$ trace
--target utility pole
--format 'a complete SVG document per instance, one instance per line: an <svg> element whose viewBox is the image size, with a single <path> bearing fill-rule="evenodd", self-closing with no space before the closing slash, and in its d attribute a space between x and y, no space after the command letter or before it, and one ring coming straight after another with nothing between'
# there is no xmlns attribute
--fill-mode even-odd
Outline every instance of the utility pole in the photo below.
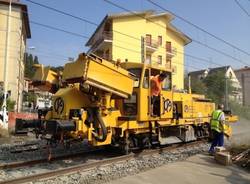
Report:
<svg viewBox="0 0 250 184"><path fill-rule="evenodd" d="M228 83L227 72L227 68L226 66L225 79L225 110L228 110Z"/></svg>
<svg viewBox="0 0 250 184"><path fill-rule="evenodd" d="M7 118L7 104L8 86L8 69L9 51L9 44L11 28L11 14L12 8L11 6L12 0L10 0L9 6L9 10L7 20L6 40L5 43L5 53L4 70L4 93L3 110L3 124L4 128L8 129Z"/></svg>
<svg viewBox="0 0 250 184"><path fill-rule="evenodd" d="M242 105L245 106L245 102L246 100L245 97L246 99L245 92L245 74L243 73L242 72L241 77L242 91Z"/></svg>
<svg viewBox="0 0 250 184"><path fill-rule="evenodd" d="M192 75L188 74L188 93L191 94L192 93L191 84L191 76Z"/></svg>
<svg viewBox="0 0 250 184"><path fill-rule="evenodd" d="M145 63L145 40L143 36L141 38L141 63Z"/></svg>

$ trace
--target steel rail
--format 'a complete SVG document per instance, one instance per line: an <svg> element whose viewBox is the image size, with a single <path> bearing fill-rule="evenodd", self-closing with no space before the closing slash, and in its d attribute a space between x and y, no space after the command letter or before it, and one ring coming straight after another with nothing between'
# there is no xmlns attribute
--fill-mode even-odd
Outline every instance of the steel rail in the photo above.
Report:
<svg viewBox="0 0 250 184"><path fill-rule="evenodd" d="M30 166L43 163L50 163L54 161L65 159L73 158L78 157L87 156L91 154L97 154L101 149L93 149L95 150L90 150L80 151L73 153L60 155L53 157L52 157L49 161L47 157L45 158L38 159L25 161L12 162L3 164L0 164L0 169L10 169L28 166Z"/></svg>
<svg viewBox="0 0 250 184"><path fill-rule="evenodd" d="M119 162L128 160L148 155L165 153L163 152L168 151L179 148L185 148L194 146L205 143L203 142L205 141L195 141L197 142L193 142L184 144L175 144L171 146L148 150L143 151L138 153L132 153L128 155L126 155L110 158L107 159L94 162L81 164L52 171L48 172L41 173L33 175L22 177L17 178L3 181L0 182L0 184L16 184L41 180L42 179L53 177L60 175L67 174L79 171L84 171L101 166Z"/></svg>

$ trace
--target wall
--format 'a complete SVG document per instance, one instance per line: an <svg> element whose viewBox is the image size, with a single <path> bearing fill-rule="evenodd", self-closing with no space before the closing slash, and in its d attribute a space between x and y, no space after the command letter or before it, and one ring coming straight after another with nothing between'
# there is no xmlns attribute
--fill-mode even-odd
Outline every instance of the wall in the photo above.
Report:
<svg viewBox="0 0 250 184"><path fill-rule="evenodd" d="M23 61L25 48L25 41L26 39L24 34L23 25L21 19L21 12L20 8L12 7L12 12L11 16L18 18L11 18L11 28L9 44L9 51L8 74L8 88L11 92L11 99L15 101L19 106L19 111L22 103L22 94L24 83L24 65ZM1 36L0 43L0 81L4 81L4 71L5 51L6 34L7 26L7 16L3 15L0 15L0 38ZM8 6L1 4L0 9L0 13L8 15ZM17 110L17 104L16 107Z"/></svg>
<svg viewBox="0 0 250 184"><path fill-rule="evenodd" d="M23 113L9 112L8 116L9 115L8 127L10 131L14 130L15 126L15 124L16 118L23 119L27 119L25 120L32 119L37 119L38 117L37 113Z"/></svg>
<svg viewBox="0 0 250 184"><path fill-rule="evenodd" d="M177 89L184 89L184 57L182 53L184 53L184 44L182 40L178 36L172 32L166 29L166 18L155 18L150 21L147 21L138 17L129 17L131 18L126 17L126 18L113 19L113 30L115 30L113 33L113 44L112 48L113 60L121 59L121 61L125 61L126 58L130 62L135 62L139 63L142 62L141 57L141 36L146 36L146 34L152 34L152 40L158 40L158 36L162 36L162 45L158 47L156 51L152 53L152 63L157 62L158 56L162 56L162 65L165 66L166 62L166 52L165 45L166 41L170 41L173 47L177 48L177 54L172 59L172 66L177 68L176 72L173 75L173 85L175 85ZM115 31L123 32L125 35L120 34ZM126 36L127 35L131 35L133 38ZM160 24L161 26L155 25Z"/></svg>
<svg viewBox="0 0 250 184"><path fill-rule="evenodd" d="M241 83L243 96L243 105L250 106L250 68L248 69L239 70L235 71L235 73L240 83ZM245 76L242 76L243 75Z"/></svg>
<svg viewBox="0 0 250 184"><path fill-rule="evenodd" d="M146 20L135 17L129 17L131 18L126 17L126 18L113 19L113 29L114 30L113 35L113 39L112 50L113 60L121 59L121 61L125 61L126 58L130 62L141 62L141 36L144 35L145 25L145 21ZM116 31L118 31L125 34L123 34L117 33ZM125 35L131 35L131 37L127 36Z"/></svg>
<svg viewBox="0 0 250 184"><path fill-rule="evenodd" d="M172 67L177 69L174 72L172 77L173 85L176 85L176 88L179 89L184 89L184 66L185 68L184 61L184 44L182 40L175 34L172 31L168 30L167 31L167 36L170 42L171 42L173 47L176 48L177 52L175 56L175 57L172 58Z"/></svg>

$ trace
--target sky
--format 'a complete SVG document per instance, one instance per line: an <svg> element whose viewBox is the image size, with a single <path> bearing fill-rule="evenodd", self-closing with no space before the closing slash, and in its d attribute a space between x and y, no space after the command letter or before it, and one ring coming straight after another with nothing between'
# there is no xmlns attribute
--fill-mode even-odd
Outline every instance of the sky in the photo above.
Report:
<svg viewBox="0 0 250 184"><path fill-rule="evenodd" d="M204 29L209 32L221 38L243 50L250 53L250 17L237 5L235 0L152 0L156 3ZM220 54L196 43L194 41L185 47L185 53L194 56L210 61L206 62L185 56L185 70L192 71L200 69L218 67L215 63L222 65L230 65L235 69L244 67L247 63L250 67L250 56L243 53L217 40L177 18L175 18L172 22L176 27L191 38L204 44L217 49L240 60L246 64L237 61L231 58ZM28 40L28 47L27 51L39 57L39 62L46 65L57 66L65 64L69 57L77 58L78 53L85 52L89 49L85 45L87 39L79 37L31 24L31 39ZM86 19L99 24L106 14L118 13L126 11L113 6L102 0L32 0L46 5ZM50 25L62 29L90 37L97 27L95 26L55 12L33 4L25 0L20 1L28 5L29 16L30 20L44 24ZM123 7L132 11L154 10L158 12L163 12L161 9L151 4L145 0L109 0ZM250 15L250 0L237 0L245 9Z"/></svg>

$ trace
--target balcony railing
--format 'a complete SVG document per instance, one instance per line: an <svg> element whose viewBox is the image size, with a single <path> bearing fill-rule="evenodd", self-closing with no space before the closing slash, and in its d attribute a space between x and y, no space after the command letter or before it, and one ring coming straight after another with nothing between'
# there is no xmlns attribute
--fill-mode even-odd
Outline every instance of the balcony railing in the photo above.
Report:
<svg viewBox="0 0 250 184"><path fill-rule="evenodd" d="M171 61L166 61L165 67L168 69L171 69Z"/></svg>
<svg viewBox="0 0 250 184"><path fill-rule="evenodd" d="M102 38L104 40L113 40L113 35L111 31L103 31Z"/></svg>
<svg viewBox="0 0 250 184"><path fill-rule="evenodd" d="M151 39L150 40L146 40L146 46L153 47L154 48L158 48L159 44L158 45L158 41Z"/></svg>
<svg viewBox="0 0 250 184"><path fill-rule="evenodd" d="M151 39L145 41L146 49L148 52L155 52L157 50L158 46L159 46L158 41Z"/></svg>
<svg viewBox="0 0 250 184"><path fill-rule="evenodd" d="M112 32L108 31L103 31L102 34L99 35L93 45L92 48L96 48L103 42L112 42L113 38L113 36Z"/></svg>
<svg viewBox="0 0 250 184"><path fill-rule="evenodd" d="M171 48L166 48L166 57L171 58L177 55L177 48L173 47L169 47Z"/></svg>
<svg viewBox="0 0 250 184"><path fill-rule="evenodd" d="M108 60L112 60L112 56L113 58L112 54L100 53L95 53L96 55L104 59Z"/></svg>

